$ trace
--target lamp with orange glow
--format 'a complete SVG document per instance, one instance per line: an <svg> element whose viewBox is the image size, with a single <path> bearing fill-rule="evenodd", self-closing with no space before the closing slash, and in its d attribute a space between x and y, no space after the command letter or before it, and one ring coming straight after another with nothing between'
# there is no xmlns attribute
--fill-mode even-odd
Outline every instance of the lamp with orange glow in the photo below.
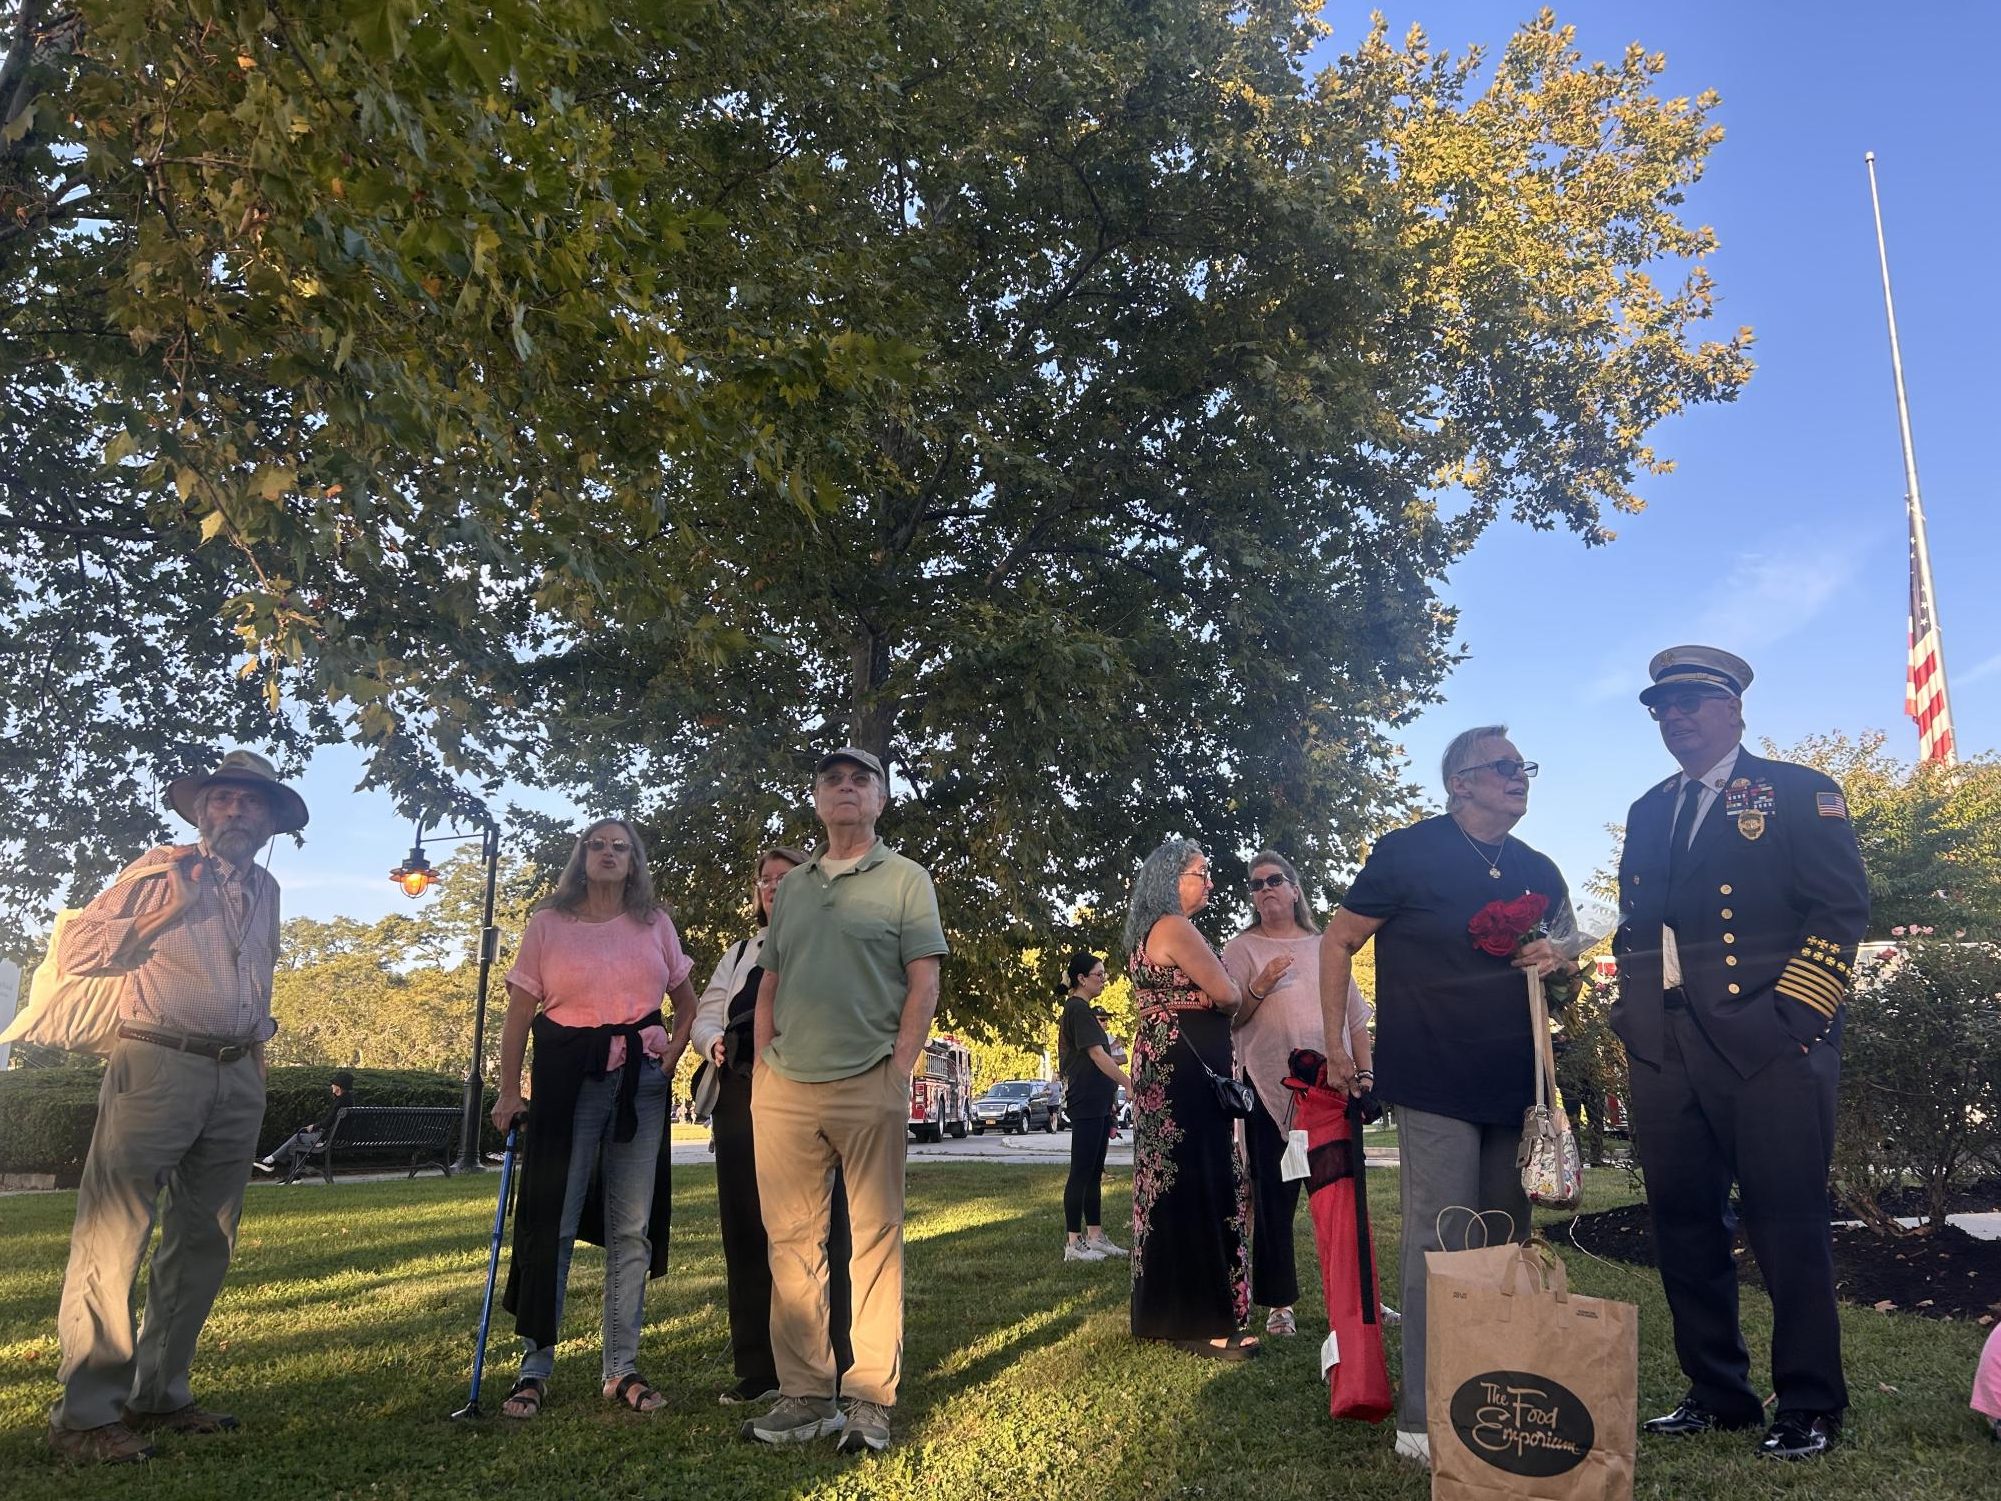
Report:
<svg viewBox="0 0 2001 1501"><path fill-rule="evenodd" d="M391 881L396 882L405 895L414 899L423 895L436 880L436 872L424 855L421 844L412 848L405 862L389 873Z"/></svg>

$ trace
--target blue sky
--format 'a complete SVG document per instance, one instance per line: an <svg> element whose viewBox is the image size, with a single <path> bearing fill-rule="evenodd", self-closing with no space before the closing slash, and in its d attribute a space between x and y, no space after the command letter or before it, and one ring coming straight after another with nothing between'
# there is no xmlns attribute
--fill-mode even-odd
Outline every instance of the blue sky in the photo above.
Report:
<svg viewBox="0 0 2001 1501"><path fill-rule="evenodd" d="M2001 223L1990 59L2001 54L2001 6L1975 2L1907 8L1704 0L1651 4L1596 2L1559 7L1587 58L1616 60L1630 40L1667 53L1669 92L1719 91L1725 137L1685 211L1718 231L1719 330L1753 325L1758 372L1738 402L1689 414L1654 435L1678 472L1643 484L1647 512L1620 520L1618 541L1588 553L1575 539L1497 528L1446 584L1468 658L1444 684L1445 699L1402 737L1417 777L1430 785L1443 744L1463 725L1504 720L1543 770L1520 835L1555 857L1575 886L1609 856L1607 833L1637 793L1673 768L1636 697L1652 652L1677 642L1706 641L1746 656L1758 673L1745 705L1750 737L1790 743L1812 732L1886 730L1897 754L1915 757L1915 730L1903 716L1907 589L1901 463L1863 152L1876 151L1959 746L1972 754L2001 744L2001 532L1992 464L2001 308L1986 286ZM374 917L405 903L384 877L408 846L409 828L382 794L351 795L360 760L340 750L318 757L303 787L317 814L308 849L276 851L290 915ZM1437 46L1498 45L1535 7L1422 0L1385 6L1394 35L1418 20ZM1332 4L1330 56L1365 33L1368 6Z"/></svg>

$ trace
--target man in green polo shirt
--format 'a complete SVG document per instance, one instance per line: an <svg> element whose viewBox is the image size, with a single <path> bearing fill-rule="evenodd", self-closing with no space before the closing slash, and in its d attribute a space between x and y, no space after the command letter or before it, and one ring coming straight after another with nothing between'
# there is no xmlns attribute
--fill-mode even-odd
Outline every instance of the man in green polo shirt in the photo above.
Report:
<svg viewBox="0 0 2001 1501"><path fill-rule="evenodd" d="M815 810L827 836L824 850L781 881L763 951L763 972L756 1004L752 1112L759 1189L772 1271L771 1337L782 1397L770 1412L744 1426L744 1437L767 1443L801 1442L838 1432L843 1451L884 1450L900 1374L903 1317L902 1230L910 1079L937 1008L940 959L948 950L929 873L878 840L875 827L888 801L882 762L866 750L845 746L821 758L812 786ZM852 1230L853 1356L840 1403L829 1323L827 1244L835 1167L844 1170Z"/></svg>

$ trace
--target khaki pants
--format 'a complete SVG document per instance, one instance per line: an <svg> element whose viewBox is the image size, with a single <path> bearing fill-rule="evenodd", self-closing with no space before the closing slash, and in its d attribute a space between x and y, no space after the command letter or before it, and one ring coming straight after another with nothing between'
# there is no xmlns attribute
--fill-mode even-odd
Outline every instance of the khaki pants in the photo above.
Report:
<svg viewBox="0 0 2001 1501"><path fill-rule="evenodd" d="M190 1371L195 1345L228 1267L265 1104L265 1086L253 1058L226 1063L137 1041L120 1040L112 1053L101 1087L97 1120L82 1178L58 1321L63 1393L50 1414L54 1425L85 1430L122 1420L125 1411L168 1412L191 1403ZM130 1299L164 1188L161 1241L152 1261L144 1323L135 1340Z"/></svg>
<svg viewBox="0 0 2001 1501"><path fill-rule="evenodd" d="M827 1244L835 1166L844 1171L852 1231L853 1365L839 1380L841 1395L893 1406L900 1377L903 1316L902 1247L909 1082L888 1058L860 1075L824 1083L795 1083L760 1062L753 1075L752 1112L758 1184L772 1274L771 1343L782 1395L825 1398L836 1393L837 1374L829 1323Z"/></svg>

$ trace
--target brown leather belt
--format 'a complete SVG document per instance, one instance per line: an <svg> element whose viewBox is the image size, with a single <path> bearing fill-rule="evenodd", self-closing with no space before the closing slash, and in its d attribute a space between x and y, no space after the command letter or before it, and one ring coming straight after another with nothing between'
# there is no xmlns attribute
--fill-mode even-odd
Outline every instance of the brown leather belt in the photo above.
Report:
<svg viewBox="0 0 2001 1501"><path fill-rule="evenodd" d="M116 1033L120 1037L178 1051L200 1055L225 1063L237 1061L251 1054L254 1044L217 1039L153 1028L130 1022L119 1022Z"/></svg>

